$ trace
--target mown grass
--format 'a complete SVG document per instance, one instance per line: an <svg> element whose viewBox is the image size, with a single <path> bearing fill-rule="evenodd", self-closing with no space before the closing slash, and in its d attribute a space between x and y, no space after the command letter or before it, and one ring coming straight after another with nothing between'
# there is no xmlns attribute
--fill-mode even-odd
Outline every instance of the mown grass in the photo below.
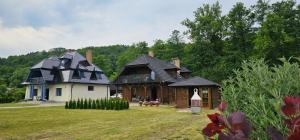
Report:
<svg viewBox="0 0 300 140"><path fill-rule="evenodd" d="M176 109L169 107L132 107L128 110L116 111L94 110L66 110L62 107L49 107L45 108L30 108L8 109L0 109L0 139L110 139L114 140L119 139L129 139L133 140L138 139L151 139L155 140L160 139L202 139L201 130L208 122L206 115L208 113L212 113L212 110L203 110L201 114L197 115L192 115L189 113L182 113L176 112Z"/></svg>
<svg viewBox="0 0 300 140"><path fill-rule="evenodd" d="M14 107L27 106L34 106L38 104L27 104L13 103L2 103L1 102L0 107Z"/></svg>

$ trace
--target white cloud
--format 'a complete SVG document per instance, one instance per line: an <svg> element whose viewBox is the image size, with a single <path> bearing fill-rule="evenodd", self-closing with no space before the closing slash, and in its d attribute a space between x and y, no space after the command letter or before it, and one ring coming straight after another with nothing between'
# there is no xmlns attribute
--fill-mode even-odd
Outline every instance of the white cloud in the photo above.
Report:
<svg viewBox="0 0 300 140"><path fill-rule="evenodd" d="M117 1L115 0L102 1L61 0L42 1L38 0L27 0L22 2L15 0L2 0L0 3L0 57L5 57L9 55L13 55L22 54L34 51L45 50L56 47L75 48L73 49L89 46L99 46L115 44L130 44L142 41L146 41L151 44L157 39L167 39L174 28L183 32L186 28L179 23L186 18L192 18L195 10L204 3L212 3L217 1L211 1L205 0L201 1L197 0L191 0L187 1L179 0L138 0L128 0ZM230 9L235 2L239 1L246 2L247 7L251 4L247 1L237 0L232 1L222 0L219 2L226 10Z"/></svg>

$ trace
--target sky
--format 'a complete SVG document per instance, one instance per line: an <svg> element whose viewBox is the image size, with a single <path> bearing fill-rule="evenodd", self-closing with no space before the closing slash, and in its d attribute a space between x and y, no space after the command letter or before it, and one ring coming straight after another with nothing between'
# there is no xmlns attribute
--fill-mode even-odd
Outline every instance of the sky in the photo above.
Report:
<svg viewBox="0 0 300 140"><path fill-rule="evenodd" d="M46 0L0 0L0 57L6 57L12 55L19 55L37 51L48 50L52 48L62 47L70 49L76 49L91 46L101 46L117 44L131 44L144 41L151 45L157 39L167 39L173 30L185 31L186 29L181 23L185 18L193 19L193 12L199 7L206 3L212 4L217 0ZM219 0L223 13L227 13L236 2L242 2L248 7L256 3L256 0ZM270 0L272 3L278 0Z"/></svg>

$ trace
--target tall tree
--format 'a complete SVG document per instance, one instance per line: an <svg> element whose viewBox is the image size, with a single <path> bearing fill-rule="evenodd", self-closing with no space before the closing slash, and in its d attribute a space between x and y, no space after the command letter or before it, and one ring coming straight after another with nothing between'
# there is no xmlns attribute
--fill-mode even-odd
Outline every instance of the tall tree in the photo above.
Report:
<svg viewBox="0 0 300 140"><path fill-rule="evenodd" d="M194 20L186 19L183 23L188 29L186 33L192 39L193 45L186 49L188 59L185 63L194 71L196 75L199 75L208 78L212 80L221 81L219 74L221 73L218 68L217 64L223 54L224 42L223 40L225 36L224 33L224 18L221 14L221 8L218 2L212 5L206 4L199 8L194 12L194 16L195 16Z"/></svg>
<svg viewBox="0 0 300 140"><path fill-rule="evenodd" d="M262 57L267 59L271 64L278 63L277 58L283 57L300 56L300 26L300 6L296 7L296 2L291 0L283 1L272 4L270 11L262 25L257 35L255 42L255 46L257 57Z"/></svg>
<svg viewBox="0 0 300 140"><path fill-rule="evenodd" d="M247 59L250 57L254 47L254 45L253 41L255 37L255 34L253 26L255 20L255 16L254 13L252 13L250 9L246 8L243 3L237 3L229 12L226 18L227 35L226 40L226 46L224 50L225 55L222 58L222 68L226 74L226 75L230 75L232 72L232 70L238 68L241 64L242 61Z"/></svg>

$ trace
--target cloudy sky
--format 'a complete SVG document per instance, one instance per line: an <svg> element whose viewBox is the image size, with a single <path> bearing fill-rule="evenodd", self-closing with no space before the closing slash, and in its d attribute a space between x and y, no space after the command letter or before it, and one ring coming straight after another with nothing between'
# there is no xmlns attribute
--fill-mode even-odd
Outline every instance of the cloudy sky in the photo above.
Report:
<svg viewBox="0 0 300 140"><path fill-rule="evenodd" d="M213 3L217 0L117 0L34 0L0 0L0 57L6 57L10 55L15 55L24 54L35 51L46 50L57 47L74 48L74 49L89 46L101 46L113 44L131 44L141 41L145 41L152 45L155 39L167 39L172 30L176 29L182 31L186 28L180 24L185 18L192 18L195 10L204 3ZM246 6L254 5L256 0L220 0L224 14L238 1L244 2ZM272 3L277 0L271 0Z"/></svg>

